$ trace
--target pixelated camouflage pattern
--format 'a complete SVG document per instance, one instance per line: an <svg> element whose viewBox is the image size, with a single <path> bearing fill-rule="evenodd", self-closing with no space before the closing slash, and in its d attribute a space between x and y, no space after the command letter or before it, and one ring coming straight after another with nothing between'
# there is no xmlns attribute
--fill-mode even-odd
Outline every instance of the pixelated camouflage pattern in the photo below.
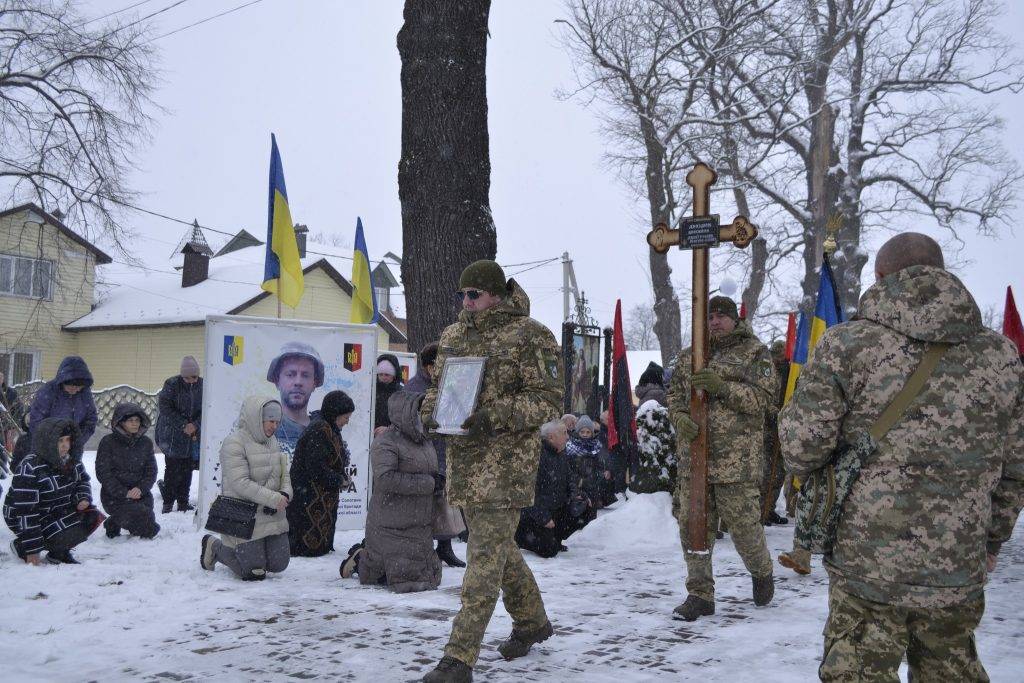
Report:
<svg viewBox="0 0 1024 683"><path fill-rule="evenodd" d="M942 608L977 600L984 592L986 544L991 552L1009 538L1024 500L1024 374L1011 341L982 327L980 313L970 293L955 276L939 268L916 266L887 277L864 293L857 320L828 329L816 348L813 360L803 369L794 396L780 415L780 437L787 468L799 477L823 466L839 443L855 443L893 399L922 359L929 342L952 344L925 387L867 461L844 506L832 554L824 559L833 583L864 600L907 607Z"/></svg>
<svg viewBox="0 0 1024 683"><path fill-rule="evenodd" d="M441 337L432 386L426 393L421 409L424 419L432 414L444 365L448 357L482 356L487 358L477 410L486 410L494 431L479 437L447 436L447 492L449 503L460 506L477 505L518 509L532 505L539 459L536 442L541 424L561 416L563 390L560 348L553 335L545 326L529 317L530 300L518 284L510 280L508 297L492 308L474 314L462 310L458 322L445 329Z"/></svg>
<svg viewBox="0 0 1024 683"><path fill-rule="evenodd" d="M824 652L819 671L820 680L827 682L886 683L900 680L899 669L905 654L911 681L955 681L959 683L987 683L989 679L978 657L974 632L984 612L983 596L962 605L944 608L910 608L881 604L863 600L832 584L829 596L829 616L824 633Z"/></svg>
<svg viewBox="0 0 1024 683"><path fill-rule="evenodd" d="M515 628L532 631L542 628L548 621L540 590L514 539L520 516L519 510L486 508L471 506L464 510L470 534L467 547L467 566L461 588L461 609L454 619L451 636L444 653L471 666L475 665L486 629L494 610L500 590L505 608L511 617Z"/></svg>
<svg viewBox="0 0 1024 683"><path fill-rule="evenodd" d="M766 413L773 404L778 388L778 380L768 349L754 336L747 322L741 321L733 332L711 341L707 368L719 374L726 382L726 393L722 396L712 396L709 401L709 429L708 482L725 483L761 480L763 472L764 428ZM674 425L678 425L679 415L689 415L690 401L691 350L687 348L681 351L676 362L668 393L670 413ZM690 444L677 439L679 478L688 477L690 462Z"/></svg>

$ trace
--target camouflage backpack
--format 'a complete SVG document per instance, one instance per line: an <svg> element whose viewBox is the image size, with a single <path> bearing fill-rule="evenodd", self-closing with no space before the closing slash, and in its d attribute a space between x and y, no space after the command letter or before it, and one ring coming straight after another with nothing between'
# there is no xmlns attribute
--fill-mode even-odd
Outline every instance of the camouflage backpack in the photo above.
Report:
<svg viewBox="0 0 1024 683"><path fill-rule="evenodd" d="M835 450L826 466L807 475L801 485L796 506L795 544L815 554L831 554L844 503L860 474L864 462L877 450L879 442L902 418L907 408L921 392L949 344L932 344L904 386L871 427L867 434L861 434L850 443L843 444Z"/></svg>

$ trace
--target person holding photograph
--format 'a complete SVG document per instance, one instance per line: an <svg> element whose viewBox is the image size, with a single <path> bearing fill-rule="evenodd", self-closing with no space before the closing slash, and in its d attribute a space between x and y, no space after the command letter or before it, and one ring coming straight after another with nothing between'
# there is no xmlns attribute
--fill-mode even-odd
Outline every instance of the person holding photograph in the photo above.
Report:
<svg viewBox="0 0 1024 683"><path fill-rule="evenodd" d="M541 425L560 416L563 396L559 346L549 329L529 317L530 303L526 292L513 280L507 280L499 264L485 259L471 264L462 272L457 294L463 309L457 322L443 331L433 381L419 411L428 430L439 426L433 415L447 358L486 357L486 366L475 410L462 425L466 435L450 437L447 458L447 502L463 507L469 529L467 564L461 595L462 606L453 623L452 634L439 665L422 680L429 682L470 681L485 632L500 592L513 621L512 633L497 649L507 660L525 656L534 644L544 641L553 634L539 588L514 539L522 508L533 505L539 458L536 440Z"/></svg>
<svg viewBox="0 0 1024 683"><path fill-rule="evenodd" d="M291 560L286 510L293 494L290 480L288 458L282 451L275 435L283 417L282 404L276 400L253 395L244 400L236 427L223 441L220 451L223 496L256 503L255 525L251 538L246 539L223 535L220 540L209 534L202 538L200 564L204 570L213 571L217 562L223 563L239 577L248 581L265 579L268 572L283 572Z"/></svg>
<svg viewBox="0 0 1024 683"><path fill-rule="evenodd" d="M279 392L283 415L277 430L276 437L281 448L290 458L301 435L311 421L308 408L312 393L324 384L325 374L324 365L317 350L310 345L303 342L294 341L283 344L278 356L273 359L268 369L267 381L274 383Z"/></svg>

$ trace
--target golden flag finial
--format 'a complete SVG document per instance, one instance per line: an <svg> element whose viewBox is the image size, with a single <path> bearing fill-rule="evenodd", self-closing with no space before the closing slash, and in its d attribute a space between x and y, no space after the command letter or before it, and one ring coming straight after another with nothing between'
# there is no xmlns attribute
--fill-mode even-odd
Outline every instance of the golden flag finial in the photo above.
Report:
<svg viewBox="0 0 1024 683"><path fill-rule="evenodd" d="M823 245L823 248L826 255L831 256L837 251L838 247L836 236L842 226L842 214L836 213L829 218L826 227L826 239Z"/></svg>

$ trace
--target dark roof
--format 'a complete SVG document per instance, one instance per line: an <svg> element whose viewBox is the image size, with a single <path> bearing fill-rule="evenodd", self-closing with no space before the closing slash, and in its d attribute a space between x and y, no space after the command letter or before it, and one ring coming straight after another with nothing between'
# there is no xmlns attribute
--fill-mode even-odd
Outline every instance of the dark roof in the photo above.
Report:
<svg viewBox="0 0 1024 683"><path fill-rule="evenodd" d="M214 256L216 257L253 246L263 245L264 243L244 229L242 229L225 244Z"/></svg>
<svg viewBox="0 0 1024 683"><path fill-rule="evenodd" d="M70 229L63 222L33 203L26 203L0 212L0 219L25 211L32 211L41 216L46 223L54 227L68 238L94 254L97 265L112 263L113 259L93 244Z"/></svg>
<svg viewBox="0 0 1024 683"><path fill-rule="evenodd" d="M381 260L373 270L371 274L373 285L376 287L391 289L400 285L399 281L395 276L385 261Z"/></svg>

